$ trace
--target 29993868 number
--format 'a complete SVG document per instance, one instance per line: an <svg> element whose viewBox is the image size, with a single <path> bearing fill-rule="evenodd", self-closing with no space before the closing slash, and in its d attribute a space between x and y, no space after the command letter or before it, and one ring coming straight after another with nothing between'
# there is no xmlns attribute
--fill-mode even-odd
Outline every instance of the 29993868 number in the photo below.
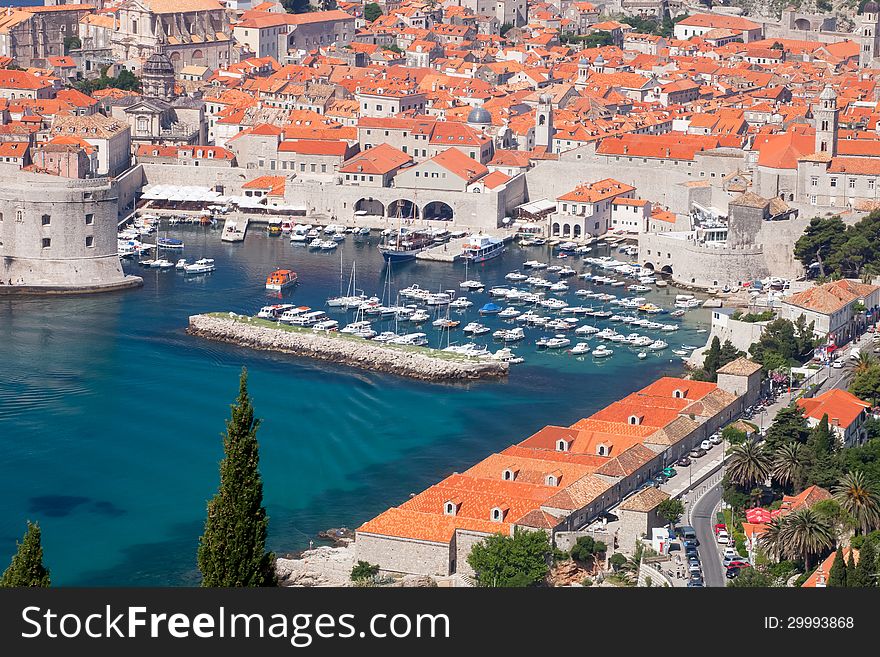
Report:
<svg viewBox="0 0 880 657"><path fill-rule="evenodd" d="M851 629L855 626L853 617L830 617L818 616L808 617L786 617L785 624L786 629Z"/></svg>

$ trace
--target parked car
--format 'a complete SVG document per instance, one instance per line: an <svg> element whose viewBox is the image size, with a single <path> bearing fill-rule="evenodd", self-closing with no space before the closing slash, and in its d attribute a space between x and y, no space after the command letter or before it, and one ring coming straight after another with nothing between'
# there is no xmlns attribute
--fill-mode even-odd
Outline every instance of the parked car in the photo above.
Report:
<svg viewBox="0 0 880 657"><path fill-rule="evenodd" d="M729 536L726 530L720 530L717 534L717 541L719 544L726 545L729 540Z"/></svg>
<svg viewBox="0 0 880 657"><path fill-rule="evenodd" d="M677 476L677 472L673 467L669 466L662 470L662 474L668 478L666 479L671 478Z"/></svg>
<svg viewBox="0 0 880 657"><path fill-rule="evenodd" d="M713 444L712 443L709 439L706 439L701 442L700 447L702 449L706 451L708 451L712 448Z"/></svg>
<svg viewBox="0 0 880 657"><path fill-rule="evenodd" d="M691 564L688 569L691 574L698 573L698 574L702 574L702 572L701 568L699 564Z"/></svg>
<svg viewBox="0 0 880 657"><path fill-rule="evenodd" d="M684 525L680 527L680 533L686 544L688 540L693 540L695 545L697 545L696 540L697 538L695 529L691 526Z"/></svg>
<svg viewBox="0 0 880 657"><path fill-rule="evenodd" d="M722 564L725 568L729 567L732 563L737 562L747 562L747 559L736 553L732 554L725 554L723 559Z"/></svg>
<svg viewBox="0 0 880 657"><path fill-rule="evenodd" d="M699 448L695 448L688 453L691 458L699 458L706 455L706 450Z"/></svg>
<svg viewBox="0 0 880 657"><path fill-rule="evenodd" d="M843 361L839 360L837 360L832 363L832 367L836 369L841 369L845 366L844 365Z"/></svg>
<svg viewBox="0 0 880 657"><path fill-rule="evenodd" d="M737 577L739 573L740 569L738 568L728 568L725 575L727 579L733 579Z"/></svg>
<svg viewBox="0 0 880 657"><path fill-rule="evenodd" d="M691 556L693 557L689 557L688 561L690 566L696 565L698 566L700 565L700 561L698 557L696 556Z"/></svg>
<svg viewBox="0 0 880 657"><path fill-rule="evenodd" d="M725 530L725 532L727 528L725 523L716 523L714 527L714 532L717 536L720 531Z"/></svg>
<svg viewBox="0 0 880 657"><path fill-rule="evenodd" d="M655 474L654 480L658 482L659 484L663 484L667 482L669 478L668 476L661 472L656 475Z"/></svg>
<svg viewBox="0 0 880 657"><path fill-rule="evenodd" d="M688 581L686 586L689 588L704 588L704 585L702 579L692 579Z"/></svg>
<svg viewBox="0 0 880 657"><path fill-rule="evenodd" d="M681 467L686 467L690 465L691 464L691 460L687 456L683 456L676 461L676 465L680 466Z"/></svg>
<svg viewBox="0 0 880 657"><path fill-rule="evenodd" d="M721 433L714 433L709 439L712 444L717 445L722 443L724 439Z"/></svg>
<svg viewBox="0 0 880 657"><path fill-rule="evenodd" d="M696 548L697 547L690 547L685 549L685 554L687 558L696 557L698 557L698 552Z"/></svg>

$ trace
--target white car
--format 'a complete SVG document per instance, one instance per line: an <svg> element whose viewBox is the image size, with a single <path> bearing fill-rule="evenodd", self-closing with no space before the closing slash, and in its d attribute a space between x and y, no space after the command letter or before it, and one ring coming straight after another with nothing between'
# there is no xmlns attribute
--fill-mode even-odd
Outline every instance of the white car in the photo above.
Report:
<svg viewBox="0 0 880 657"><path fill-rule="evenodd" d="M723 437L720 433L716 433L709 437L710 442L715 445L721 444L723 441Z"/></svg>
<svg viewBox="0 0 880 657"><path fill-rule="evenodd" d="M718 531L717 539L717 543L724 545L728 545L727 544L729 540L729 534L724 530Z"/></svg>
<svg viewBox="0 0 880 657"><path fill-rule="evenodd" d="M724 553L724 557L732 557L739 556L737 551L736 550L733 546L729 546L725 548Z"/></svg>
<svg viewBox="0 0 880 657"><path fill-rule="evenodd" d="M842 369L844 366L844 362L841 360L837 360L832 363L832 367L836 369Z"/></svg>
<svg viewBox="0 0 880 657"><path fill-rule="evenodd" d="M701 449L708 451L712 448L713 445L712 442L708 439L702 441L700 445Z"/></svg>

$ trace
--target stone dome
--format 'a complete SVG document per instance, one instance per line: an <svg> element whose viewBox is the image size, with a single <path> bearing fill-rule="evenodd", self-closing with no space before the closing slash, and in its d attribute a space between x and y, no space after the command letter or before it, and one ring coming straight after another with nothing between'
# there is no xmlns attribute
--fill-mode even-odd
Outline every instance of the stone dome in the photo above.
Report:
<svg viewBox="0 0 880 657"><path fill-rule="evenodd" d="M163 52L154 52L143 65L142 74L149 76L169 76L174 77L174 67L169 57Z"/></svg>
<svg viewBox="0 0 880 657"><path fill-rule="evenodd" d="M861 11L861 14L866 14L871 13L875 14L880 13L880 6L873 0L869 0L864 6Z"/></svg>
<svg viewBox="0 0 880 657"><path fill-rule="evenodd" d="M820 93L819 98L821 100L832 100L838 98L836 93L830 84L826 84L822 92Z"/></svg>
<svg viewBox="0 0 880 657"><path fill-rule="evenodd" d="M491 114L484 108L482 106L471 109L467 117L467 123L477 125L490 125L492 122Z"/></svg>

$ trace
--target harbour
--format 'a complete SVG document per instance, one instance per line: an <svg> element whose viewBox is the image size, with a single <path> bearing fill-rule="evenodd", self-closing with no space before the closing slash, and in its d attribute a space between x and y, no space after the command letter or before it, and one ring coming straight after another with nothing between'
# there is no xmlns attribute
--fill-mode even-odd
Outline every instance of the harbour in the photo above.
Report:
<svg viewBox="0 0 880 657"><path fill-rule="evenodd" d="M157 235L183 241L182 259L213 259L216 270L198 275L138 265L136 258L124 261L125 272L143 277L143 289L127 294L58 298L49 306L37 299L2 300L0 329L11 338L0 359L7 376L0 383L0 413L6 458L0 466L0 537L7 552L13 550L20 516L39 518L59 584L162 585L198 582L192 553L203 521L204 503L216 487L216 463L222 455L219 433L241 365L248 367L260 430L265 499L272 522L268 546L280 554L301 549L329 526L355 526L401 499L553 419L569 423L662 376L682 374L683 363L671 349L704 343L708 313L697 307L676 320L662 314L656 323L679 323L677 332L654 332L670 346L639 359L640 348L570 334L570 348L540 350L534 343L555 331L478 312L495 299L502 308L518 305L488 294L494 287L517 287L504 276L531 260L585 269L582 259L557 259L548 246L522 247L510 242L502 255L475 266L416 260L387 268L377 248L378 235L347 237L334 252L314 251L251 225L244 243L221 242L219 227L163 224ZM343 327L356 320L356 311L330 309L325 301L345 291L352 260L357 262L357 288L379 297L390 286L392 306L399 291L417 285L433 292L451 289L474 304L448 313L460 326L450 331L426 323L421 329L434 349L474 342L495 351L508 346L524 362L510 365L508 377L444 385L192 337L184 333L190 317L220 309L252 317L266 304L289 303L323 310ZM627 296L625 290L576 278L559 297L572 306L603 306L601 299L581 300L576 290ZM264 289L268 274L278 268L296 271L300 283L280 293ZM674 308L677 289L655 287L641 295L659 307ZM598 317L582 316L579 325L617 328L617 333L650 332ZM581 340L613 350L608 358L568 353ZM526 338L510 343L493 340L494 332L520 328ZM377 331L394 331L395 317L370 320ZM491 329L472 340L463 331L472 322ZM484 292L467 291L458 286L468 278L481 282ZM90 462L88 471L60 466L76 459ZM590 257L609 253L595 244ZM448 312L431 308L431 319Z"/></svg>

